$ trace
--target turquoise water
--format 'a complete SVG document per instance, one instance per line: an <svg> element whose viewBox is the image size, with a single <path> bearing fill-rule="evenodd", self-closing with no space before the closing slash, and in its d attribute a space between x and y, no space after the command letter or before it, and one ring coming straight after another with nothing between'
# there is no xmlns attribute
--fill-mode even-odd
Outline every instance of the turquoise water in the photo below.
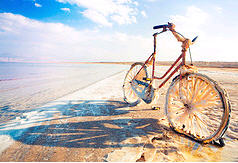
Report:
<svg viewBox="0 0 238 163"><path fill-rule="evenodd" d="M96 82L104 79L116 74L129 68L130 67L126 65L104 64L61 64L23 63L0 63L0 104L1 116L7 113L7 111L11 112L13 110L21 112L25 110L29 110L42 105L48 102L58 98L74 92L86 87Z"/></svg>

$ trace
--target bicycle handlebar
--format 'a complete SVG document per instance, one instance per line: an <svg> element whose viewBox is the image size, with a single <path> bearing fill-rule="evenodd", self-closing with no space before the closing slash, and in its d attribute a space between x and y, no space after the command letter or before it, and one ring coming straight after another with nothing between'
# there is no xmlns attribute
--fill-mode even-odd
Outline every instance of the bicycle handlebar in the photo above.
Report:
<svg viewBox="0 0 238 163"><path fill-rule="evenodd" d="M176 31L175 31L174 27L175 29L175 25L172 23L168 22L168 24L154 26L153 29L158 29L163 28L163 31L161 33L165 32L165 30L166 32L168 28L169 29L177 39L177 40L182 42L185 38L186 39L183 35Z"/></svg>
<svg viewBox="0 0 238 163"><path fill-rule="evenodd" d="M153 29L166 28L169 26L167 25L157 25L159 26L154 26Z"/></svg>
<svg viewBox="0 0 238 163"><path fill-rule="evenodd" d="M182 47L184 50L185 52L189 47L189 46L193 44L197 38L196 36L193 40L193 41L190 40L186 38L181 34L179 32L175 31L175 25L172 23L167 22L169 23L167 24L154 26L153 29L158 29L163 28L163 29L159 34L164 32L167 31L168 28L179 42L182 42Z"/></svg>
<svg viewBox="0 0 238 163"><path fill-rule="evenodd" d="M153 29L157 29L164 28L165 29L171 27L173 25L170 23L167 24L154 26Z"/></svg>

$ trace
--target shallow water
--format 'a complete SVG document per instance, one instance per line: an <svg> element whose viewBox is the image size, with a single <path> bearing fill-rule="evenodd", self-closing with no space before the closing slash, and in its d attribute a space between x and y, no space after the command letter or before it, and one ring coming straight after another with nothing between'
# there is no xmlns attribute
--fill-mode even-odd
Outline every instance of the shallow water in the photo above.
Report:
<svg viewBox="0 0 238 163"><path fill-rule="evenodd" d="M95 64L62 64L22 63L0 63L0 110L1 114L0 123L15 118L17 113L18 114L24 113L27 110L40 106L48 102L71 93L88 86L96 82L111 76L128 68L128 66L124 65Z"/></svg>

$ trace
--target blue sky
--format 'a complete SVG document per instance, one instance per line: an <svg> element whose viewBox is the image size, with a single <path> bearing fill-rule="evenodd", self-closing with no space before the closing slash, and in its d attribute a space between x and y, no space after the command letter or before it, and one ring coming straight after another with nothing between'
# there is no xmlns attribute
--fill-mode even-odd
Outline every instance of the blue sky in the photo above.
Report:
<svg viewBox="0 0 238 163"><path fill-rule="evenodd" d="M59 61L132 61L145 60L147 56L151 54L153 50L152 29L153 25L164 24L169 21L175 24L177 30L186 36L191 39L197 35L200 36L192 50L194 60L203 61L238 61L236 53L236 42L238 42L237 32L238 26L237 18L238 14L238 1L230 0L201 0L199 1L193 0L95 0L0 0L0 61L19 61L34 62L38 61L42 62ZM158 43L159 52L158 60L173 60L179 55L181 44L177 42L169 32L160 36Z"/></svg>

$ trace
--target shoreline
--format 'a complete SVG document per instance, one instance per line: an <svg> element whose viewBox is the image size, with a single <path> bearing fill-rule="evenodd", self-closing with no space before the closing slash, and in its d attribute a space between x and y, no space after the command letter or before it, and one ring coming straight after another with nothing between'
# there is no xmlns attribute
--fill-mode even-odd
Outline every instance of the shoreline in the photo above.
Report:
<svg viewBox="0 0 238 163"><path fill-rule="evenodd" d="M206 61L193 61L193 65L197 67L204 68L223 68L238 69L238 62L218 62L220 61L214 62L215 61L210 62ZM145 61L126 62L99 62L101 61L97 62L90 61L88 62L0 62L1 63L27 63L32 64L30 63L49 64L113 64L126 65L130 65L136 62L140 62L144 63ZM171 66L174 62L175 61L156 61L156 66ZM188 65L190 65L190 61L188 61Z"/></svg>
<svg viewBox="0 0 238 163"><path fill-rule="evenodd" d="M198 61L194 61L193 64L194 66L204 68L236 68L234 69L238 68L238 62L210 62ZM62 63L79 64L117 64L126 65L130 65L136 62L62 62ZM160 62L156 62L156 66L160 66L158 65L165 66L170 66L175 62L173 61L158 61ZM139 62L145 62L143 61L136 61Z"/></svg>

